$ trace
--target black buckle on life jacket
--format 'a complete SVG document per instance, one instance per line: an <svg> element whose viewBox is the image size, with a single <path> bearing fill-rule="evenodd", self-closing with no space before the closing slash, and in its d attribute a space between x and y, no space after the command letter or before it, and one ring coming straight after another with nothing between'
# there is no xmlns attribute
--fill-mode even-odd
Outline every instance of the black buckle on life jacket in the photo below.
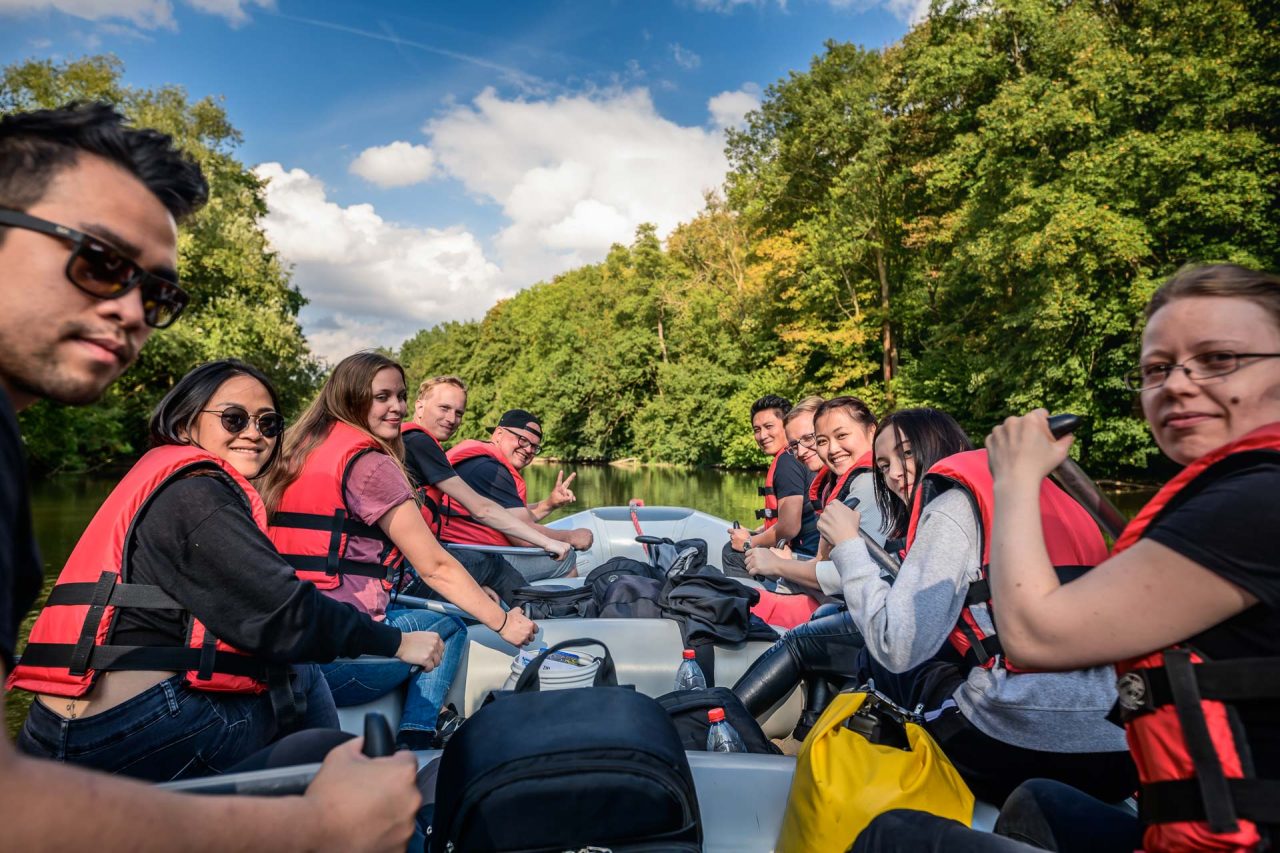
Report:
<svg viewBox="0 0 1280 853"><path fill-rule="evenodd" d="M268 694L275 719L280 729L286 731L299 727L306 712L307 705L306 696L293 690L293 681L297 675L289 665L273 665L267 667L265 680L268 686Z"/></svg>
<svg viewBox="0 0 1280 853"><path fill-rule="evenodd" d="M757 489L758 496L763 497L773 496L775 493L774 487L770 486L758 486Z"/></svg>
<svg viewBox="0 0 1280 853"><path fill-rule="evenodd" d="M759 509L755 511L755 519L764 519L764 520L776 518L777 514L776 510L768 508L763 509Z"/></svg>

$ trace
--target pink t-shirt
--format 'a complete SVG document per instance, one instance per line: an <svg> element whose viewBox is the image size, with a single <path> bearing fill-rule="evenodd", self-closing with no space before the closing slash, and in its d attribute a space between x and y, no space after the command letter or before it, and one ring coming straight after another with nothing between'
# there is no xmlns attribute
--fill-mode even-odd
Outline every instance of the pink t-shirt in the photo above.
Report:
<svg viewBox="0 0 1280 853"><path fill-rule="evenodd" d="M350 468L344 495L347 508L353 518L371 526L376 526L379 519L393 508L414 498L408 482L393 459L380 452L368 452L357 458ZM339 587L325 592L332 598L351 605L378 621L384 621L389 596L379 579L345 574ZM384 546L380 541L364 537L350 537L345 557L357 561L376 562Z"/></svg>

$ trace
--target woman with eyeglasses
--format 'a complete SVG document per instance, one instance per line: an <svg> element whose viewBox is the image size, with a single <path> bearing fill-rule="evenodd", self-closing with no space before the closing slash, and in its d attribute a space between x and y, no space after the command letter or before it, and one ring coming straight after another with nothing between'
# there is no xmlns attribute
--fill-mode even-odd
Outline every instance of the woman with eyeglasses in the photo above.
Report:
<svg viewBox="0 0 1280 853"><path fill-rule="evenodd" d="M459 619L427 610L397 607L389 597L405 558L428 586L518 647L530 641L538 628L519 608L505 612L434 538L424 519L403 460L402 423L408 411L405 377L400 364L375 352L357 352L338 363L285 441L281 464L269 474L262 492L272 515L270 536L287 562L329 596L400 630L436 632L446 643L442 663L430 672L419 672L402 661L391 660L378 664L327 663L324 672L339 706L363 704L410 683L396 741L404 747L427 749L436 741L438 715L466 647L466 629Z"/></svg>
<svg viewBox="0 0 1280 853"><path fill-rule="evenodd" d="M28 644L8 684L38 694L17 742L24 752L159 782L227 771L292 730L338 726L335 706L317 666L303 663L364 654L395 655L408 663L430 667L439 664L442 644L435 634L402 632L329 599L298 579L268 540L266 510L252 482L269 470L277 455L284 424L272 384L255 367L227 359L199 366L180 379L154 410L150 424L152 446L104 502L73 551L34 626ZM317 760L337 739L320 737L309 760Z"/></svg>
<svg viewBox="0 0 1280 853"><path fill-rule="evenodd" d="M1275 545L1275 497L1280 488L1280 277L1230 264L1184 268L1159 288L1148 303L1138 370L1128 376L1158 447L1183 468L1131 521L1105 562L1073 583L1060 583L1045 556L1045 531L1026 500L1067 456L1072 439L1053 440L1043 410L1008 420L987 438L995 491L990 577L1002 644L1010 657L1047 671L1115 663L1118 714L1140 773L1139 818L1046 779L1029 782L1011 795L996 830L1050 849L1107 851L1266 850L1280 841L1280 552ZM862 849L1028 850L1011 839L972 835L953 823L897 812L872 825Z"/></svg>

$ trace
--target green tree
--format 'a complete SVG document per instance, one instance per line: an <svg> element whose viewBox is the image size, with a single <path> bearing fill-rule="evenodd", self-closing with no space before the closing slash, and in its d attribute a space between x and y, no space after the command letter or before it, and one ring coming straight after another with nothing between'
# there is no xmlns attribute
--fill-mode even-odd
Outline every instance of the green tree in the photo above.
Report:
<svg viewBox="0 0 1280 853"><path fill-rule="evenodd" d="M179 242L179 267L193 302L177 325L152 336L136 365L94 407L68 408L40 402L21 416L34 467L46 470L75 469L105 464L144 449L147 413L174 381L196 364L220 357L242 357L264 370L277 385L286 412L295 412L312 392L320 376L296 318L305 300L290 283L287 271L267 243L260 224L266 210L262 184L233 154L241 138L218 101L208 97L192 103L178 86L145 91L124 85L122 64L113 57L93 57L62 63L35 61L8 66L0 77L0 112L53 107L73 101L97 100L113 103L137 125L155 127L174 136L179 145L199 161L210 184L210 203L183 227Z"/></svg>

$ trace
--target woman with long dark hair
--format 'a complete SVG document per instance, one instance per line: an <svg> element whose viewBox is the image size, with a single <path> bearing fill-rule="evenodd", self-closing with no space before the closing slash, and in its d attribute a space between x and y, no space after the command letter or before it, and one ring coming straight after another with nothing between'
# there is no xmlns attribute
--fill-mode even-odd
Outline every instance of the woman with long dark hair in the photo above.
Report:
<svg viewBox="0 0 1280 853"><path fill-rule="evenodd" d="M824 709L833 691L829 682L839 685L858 676L863 642L848 609L827 606L815 612L815 618L790 630L753 664L732 689L756 717L765 714L803 680L807 683L805 709L793 735L801 740ZM880 437L903 435L909 448L906 456L875 452L874 490L888 536L905 537L907 516L905 499L909 497L917 463L927 466L951 454L970 449L969 439L951 417L931 409L901 411L887 416L876 428L873 448L886 447ZM824 515L832 510L832 505L824 506ZM919 452L910 451L910 446L919 446Z"/></svg>
<svg viewBox="0 0 1280 853"><path fill-rule="evenodd" d="M466 648L466 629L459 619L431 611L396 607L389 596L405 557L421 579L435 591L517 646L530 642L537 628L518 608L505 612L433 537L421 513L414 488L404 468L401 427L408 410L405 376L399 364L377 352L361 352L345 358L336 366L285 442L280 465L268 476L263 492L272 514L271 538L285 559L328 596L364 612L377 621L407 630L436 632L446 641L442 665L429 672L418 672L401 661L389 660L379 665L333 663L324 670L339 706L362 704L410 682L397 739L402 745L420 749L433 745L440 708Z"/></svg>
<svg viewBox="0 0 1280 853"><path fill-rule="evenodd" d="M153 449L143 456L102 505L77 544L32 631L29 644L8 685L38 694L17 743L24 752L157 781L223 772L292 730L337 726L336 710L318 667L302 663L363 654L395 655L409 664L433 667L439 663L442 643L434 633L404 633L324 597L311 585L300 583L266 536L267 514L253 483L271 468L285 425L273 386L259 370L241 361L223 360L199 366L178 381L153 412L150 424Z"/></svg>

